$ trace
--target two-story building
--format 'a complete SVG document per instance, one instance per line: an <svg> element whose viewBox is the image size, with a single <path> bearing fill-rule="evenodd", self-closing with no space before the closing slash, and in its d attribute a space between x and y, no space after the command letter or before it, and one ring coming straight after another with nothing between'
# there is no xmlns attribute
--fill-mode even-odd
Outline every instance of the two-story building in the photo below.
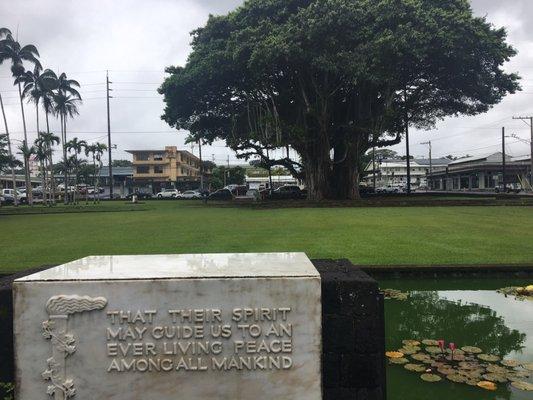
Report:
<svg viewBox="0 0 533 400"><path fill-rule="evenodd" d="M376 187L380 188L389 186L403 188L407 187L407 161L403 159L382 159L375 162L376 169ZM430 159L415 158L410 160L410 168L411 184L413 188L427 185L427 176L431 167L432 172L445 170L451 160L444 158ZM364 180L369 186L373 184L374 174L372 161L366 168Z"/></svg>
<svg viewBox="0 0 533 400"><path fill-rule="evenodd" d="M151 190L154 194L164 188L173 188L183 189L198 188L200 180L200 159L190 152L185 150L178 150L176 146L167 146L163 149L147 150L127 150L127 152L133 155L133 185L137 188L145 188Z"/></svg>

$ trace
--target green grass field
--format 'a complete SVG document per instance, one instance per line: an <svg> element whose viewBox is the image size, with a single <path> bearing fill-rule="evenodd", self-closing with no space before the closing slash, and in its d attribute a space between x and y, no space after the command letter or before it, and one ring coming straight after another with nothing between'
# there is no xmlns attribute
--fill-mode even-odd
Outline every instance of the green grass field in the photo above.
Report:
<svg viewBox="0 0 533 400"><path fill-rule="evenodd" d="M348 258L356 264L465 264L500 263L533 263L533 207L416 207L366 208L303 208L257 209L246 207L229 207L205 206L201 203L172 201L162 202L151 201L137 206L127 205L121 202L82 207L79 211L90 210L94 212L40 214L32 215L5 215L7 208L0 209L0 274L47 264L57 264L89 255L224 252L251 252L304 251L312 258Z"/></svg>

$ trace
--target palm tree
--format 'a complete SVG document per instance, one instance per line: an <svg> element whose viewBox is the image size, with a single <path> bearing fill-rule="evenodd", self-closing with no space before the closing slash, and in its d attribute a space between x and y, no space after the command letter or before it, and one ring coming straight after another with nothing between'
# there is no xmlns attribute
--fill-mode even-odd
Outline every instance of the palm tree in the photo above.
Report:
<svg viewBox="0 0 533 400"><path fill-rule="evenodd" d="M5 38L0 41L0 63L6 60L11 60L11 70L12 74L15 79L15 83L18 87L21 108L24 136L24 141L28 144L27 131L24 110L22 90L20 77L25 73L24 60L34 64L35 68L42 70L42 67L38 59L39 55L37 48L33 45L28 45L22 46L15 40L13 38L11 34L7 34ZM29 166L25 167L26 174L25 178L26 184L26 189L31 188L27 194L27 198L30 205L33 205L33 203L29 172ZM25 159L26 163L29 160Z"/></svg>
<svg viewBox="0 0 533 400"><path fill-rule="evenodd" d="M47 102L44 105L45 113L51 109L51 103L49 100L54 89L57 89L58 80L56 74L51 70L47 69L41 73L41 69L36 66L33 71L27 71L18 78L17 80L24 84L22 94L23 98L29 98L29 100L35 104L36 110L36 125L38 134L40 133L39 116L39 104L47 98Z"/></svg>
<svg viewBox="0 0 533 400"><path fill-rule="evenodd" d="M24 160L25 176L28 177L30 172L29 169L29 160L31 156L31 155L35 154L36 149L32 146L30 147L28 146L26 141L23 141L21 145L17 148L19 148L19 154L21 154L22 155ZM31 182L29 185L26 185L26 201L30 201L32 190ZM29 204L32 205L32 203Z"/></svg>
<svg viewBox="0 0 533 400"><path fill-rule="evenodd" d="M80 99L67 94L62 90L58 90L58 92L54 94L54 112L60 116L61 130L63 149L63 161L66 165L67 160L66 133L66 122L68 117L72 118L78 114L77 104L80 100ZM64 168L65 191L68 185L68 168ZM64 202L68 203L66 192Z"/></svg>
<svg viewBox="0 0 533 400"><path fill-rule="evenodd" d="M80 163L77 156L83 152L87 145L86 141L77 139L76 137L66 143L65 146L68 152L72 151L74 153L73 156L72 163L74 170L75 181L74 198L74 203L77 204L78 186L78 177L79 167Z"/></svg>
<svg viewBox="0 0 533 400"><path fill-rule="evenodd" d="M4 121L5 133L7 141L8 157L13 158L11 143L7 121L2 97L0 92L0 107ZM3 44L2 40L6 37L11 34L10 30L6 28L0 28L0 53L2 52L2 48ZM15 166L11 162L11 173L13 189L16 189ZM18 197L17 192L18 191L14 190L14 205L18 207ZM4 59L0 57L0 66L4 60Z"/></svg>
<svg viewBox="0 0 533 400"><path fill-rule="evenodd" d="M104 144L99 142L86 146L85 152L86 156L92 155L93 165L93 184L94 192L93 203L99 202L100 198L99 185L99 180L100 170L102 166L101 160L102 156L107 149L107 146ZM98 162L98 168L97 165L97 160Z"/></svg>
<svg viewBox="0 0 533 400"><path fill-rule="evenodd" d="M44 81L42 86L43 90L41 96L41 101L43 108L45 112L45 116L47 129L47 133L50 133L49 120L49 115L54 113L54 91L58 88L59 84L59 80L55 72L50 69L46 69L41 76L45 76L46 80Z"/></svg>
<svg viewBox="0 0 533 400"><path fill-rule="evenodd" d="M81 101L81 96L77 89L74 89L81 87L78 81L72 79L68 79L66 73L61 73L57 80L57 85L56 89L64 94L73 96L74 97Z"/></svg>
<svg viewBox="0 0 533 400"><path fill-rule="evenodd" d="M56 187L55 182L53 167L53 161L52 157L53 153L53 146L60 143L60 138L54 134L48 131L46 132L41 132L40 137L44 144L47 156L48 171L50 175L49 186L49 194L51 199L51 203L55 205L55 198L56 194L55 191Z"/></svg>
<svg viewBox="0 0 533 400"><path fill-rule="evenodd" d="M41 183L43 195L43 203L46 204L48 203L47 199L47 189L46 191L47 185L47 159L48 161L46 146L39 133L37 138L34 142L35 153L36 157L39 162L39 167L41 175Z"/></svg>

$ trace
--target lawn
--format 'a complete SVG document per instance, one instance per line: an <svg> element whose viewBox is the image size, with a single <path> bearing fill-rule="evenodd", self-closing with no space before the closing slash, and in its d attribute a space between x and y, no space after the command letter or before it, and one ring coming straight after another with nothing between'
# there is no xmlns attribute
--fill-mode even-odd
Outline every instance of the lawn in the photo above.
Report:
<svg viewBox="0 0 533 400"><path fill-rule="evenodd" d="M303 251L313 258L348 258L356 264L440 264L533 263L533 207L417 207L363 208L299 208L255 209L248 207L227 207L205 206L201 203L172 201L161 202L153 201L142 205L133 206L120 202L88 207L92 212L21 215L0 215L0 274L47 264L57 264L89 255L128 254Z"/></svg>

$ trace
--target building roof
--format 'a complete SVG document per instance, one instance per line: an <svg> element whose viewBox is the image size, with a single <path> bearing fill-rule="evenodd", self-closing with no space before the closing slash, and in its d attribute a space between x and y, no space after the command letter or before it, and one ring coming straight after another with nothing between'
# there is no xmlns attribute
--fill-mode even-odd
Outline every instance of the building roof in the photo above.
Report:
<svg viewBox="0 0 533 400"><path fill-rule="evenodd" d="M436 158L431 160L431 165L436 166L440 165L445 166L451 163L452 160L445 158ZM430 164L430 160L425 158L417 158L413 160L418 164L420 165L429 166Z"/></svg>
<svg viewBox="0 0 533 400"><path fill-rule="evenodd" d="M390 164L400 166L406 166L406 161L408 160L402 159L384 159L380 162L383 164ZM425 158L417 158L415 159L411 159L411 166L416 166L416 164L420 166L430 166L430 160ZM431 160L431 164L434 166L442 165L445 166L449 164L451 160L444 158L437 158Z"/></svg>
<svg viewBox="0 0 533 400"><path fill-rule="evenodd" d="M454 165L472 162L489 161L489 158L492 158L491 162L502 163L502 152L497 152L481 155L466 157L455 160L450 163L450 165ZM512 161L512 157L506 154L506 161Z"/></svg>
<svg viewBox="0 0 533 400"><path fill-rule="evenodd" d="M131 167L114 167L112 168L113 174L113 176L133 176L133 167L129 166ZM107 166L103 166L100 170L99 176L102 177L109 177L109 167Z"/></svg>
<svg viewBox="0 0 533 400"><path fill-rule="evenodd" d="M531 156L529 155L525 155L527 156L522 156L513 158L512 161L513 162L526 162L531 160Z"/></svg>

